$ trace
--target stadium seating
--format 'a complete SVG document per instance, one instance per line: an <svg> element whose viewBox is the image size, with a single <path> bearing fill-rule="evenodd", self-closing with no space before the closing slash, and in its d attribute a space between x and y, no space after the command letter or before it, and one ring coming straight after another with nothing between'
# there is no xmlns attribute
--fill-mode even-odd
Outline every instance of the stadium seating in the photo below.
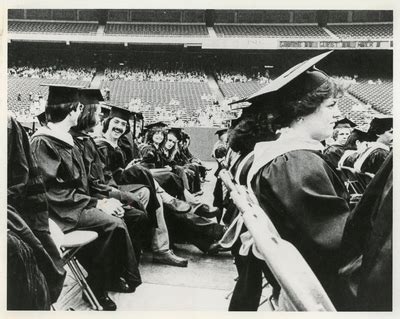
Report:
<svg viewBox="0 0 400 319"><path fill-rule="evenodd" d="M324 29L315 25L246 25L222 24L220 25L215 25L214 29L218 37L267 37L280 38L284 37L315 38L329 38L330 36Z"/></svg>
<svg viewBox="0 0 400 319"><path fill-rule="evenodd" d="M232 83L223 83L219 81L218 84L225 98L230 98L234 97L243 98L248 96L254 93L265 85L257 81L250 81L242 83L238 82Z"/></svg>
<svg viewBox="0 0 400 319"><path fill-rule="evenodd" d="M332 25L328 25L327 28L338 37L342 39L357 38L367 39L386 38L393 38L393 24L366 24L348 24Z"/></svg>
<svg viewBox="0 0 400 319"><path fill-rule="evenodd" d="M104 31L106 35L126 35L149 36L182 36L199 37L203 37L208 36L208 32L205 25L193 24L120 24L108 23L106 26Z"/></svg>
<svg viewBox="0 0 400 319"><path fill-rule="evenodd" d="M16 33L41 33L64 34L96 34L98 25L96 23L83 23L61 22L50 22L28 21L8 21L8 31Z"/></svg>
<svg viewBox="0 0 400 319"><path fill-rule="evenodd" d="M155 115L155 108L160 107L164 110L173 112L182 109L184 110L182 118L187 121L194 113L200 109L204 109L208 105L212 105L212 102L201 97L212 93L207 83L179 82L142 82L118 80L113 81L102 81L101 88L109 88L111 93L110 102L117 105L128 106L131 99L140 99L145 109L143 113L147 123L151 122ZM172 103L177 100L180 103Z"/></svg>
<svg viewBox="0 0 400 319"><path fill-rule="evenodd" d="M42 95L44 100L47 100L48 90L47 86L41 86L41 84L55 84L78 85L87 86L89 82L74 80L48 79L32 78L16 77L8 76L8 96L7 101L8 105L8 109L17 114L29 114L31 102L29 99L29 93L32 93L34 95ZM18 94L21 94L21 102L17 98Z"/></svg>
<svg viewBox="0 0 400 319"><path fill-rule="evenodd" d="M379 80L362 79L358 79L356 84L353 84L350 88L349 92L354 96L364 103L369 104L377 111L384 114L391 114L393 106L393 85L392 81L387 79Z"/></svg>

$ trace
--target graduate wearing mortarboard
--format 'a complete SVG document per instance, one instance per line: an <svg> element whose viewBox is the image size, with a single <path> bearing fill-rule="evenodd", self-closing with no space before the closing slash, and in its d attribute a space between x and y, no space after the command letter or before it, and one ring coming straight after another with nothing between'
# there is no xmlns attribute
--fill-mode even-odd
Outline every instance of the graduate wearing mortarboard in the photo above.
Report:
<svg viewBox="0 0 400 319"><path fill-rule="evenodd" d="M393 142L393 118L390 116L383 116L379 117L376 117L372 120L369 128L368 133L370 137L374 142L368 144L368 148L361 154L358 157L354 164L356 171L369 173L374 174L378 171L385 160L388 156L390 152Z"/></svg>
<svg viewBox="0 0 400 319"><path fill-rule="evenodd" d="M345 150L345 145L349 136L350 136L352 129L357 125L347 118L343 118L343 119L336 121L333 132L332 137L334 141L333 143L326 147L323 153L327 162L331 164L335 168L337 168L339 160L340 160Z"/></svg>
<svg viewBox="0 0 400 319"><path fill-rule="evenodd" d="M331 136L336 119L340 113L336 105L336 98L340 90L335 82L323 72L312 67L331 52L327 52L297 65L245 100L252 103L251 107L263 109L273 115L271 124L281 129L281 134L276 141L256 143L254 154L254 161L247 176L248 186L253 191L261 206L268 214L281 236L297 248L311 268L337 309L341 307L340 297L342 293L338 284L338 271L341 259L341 241L344 227L350 211L348 203L348 194L344 185L334 169L325 161L321 153L323 149L321 141ZM248 250L243 246L242 254L248 253L248 259L239 276L230 305L230 310L257 310L261 290L261 265L255 260L262 257L254 245ZM291 309L282 290L279 303L287 310Z"/></svg>
<svg viewBox="0 0 400 319"><path fill-rule="evenodd" d="M132 291L141 284L141 278L131 240L125 223L115 215L124 210L110 202L92 197L89 192L88 181L82 156L74 143L73 138L69 132L70 128L76 125L83 106L80 102L79 91L82 87L61 86L51 85L49 89L48 101L46 109L47 126L41 128L32 136L31 143L33 155L39 166L45 184L50 216L64 232L80 229L93 230L100 235L94 242L80 250L77 255L79 260L89 274L88 281L94 293L102 307L107 310L116 310L116 304L107 296L107 291L118 288L122 276Z"/></svg>

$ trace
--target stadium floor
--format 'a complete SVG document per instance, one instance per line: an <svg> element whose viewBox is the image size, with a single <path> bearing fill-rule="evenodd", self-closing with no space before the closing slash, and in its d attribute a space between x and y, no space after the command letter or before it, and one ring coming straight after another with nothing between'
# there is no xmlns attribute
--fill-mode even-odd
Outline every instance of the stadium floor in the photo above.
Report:
<svg viewBox="0 0 400 319"><path fill-rule="evenodd" d="M232 257L228 252L213 256L205 255L193 245L177 245L176 254L189 259L189 264L187 268L183 268L153 264L151 260L151 252L145 252L142 257L140 269L142 276L143 283L133 294L110 293L110 297L116 302L118 310L135 311L228 311L229 300L225 298L234 286L234 279L237 275ZM90 310L87 304L82 300L80 288L72 278L68 276L62 293L55 307L56 310L67 310L71 308L75 310ZM217 166L215 162L205 162L205 166L213 169L206 174L208 182L204 183L202 199L206 203L212 203L212 194L215 182L214 172Z"/></svg>

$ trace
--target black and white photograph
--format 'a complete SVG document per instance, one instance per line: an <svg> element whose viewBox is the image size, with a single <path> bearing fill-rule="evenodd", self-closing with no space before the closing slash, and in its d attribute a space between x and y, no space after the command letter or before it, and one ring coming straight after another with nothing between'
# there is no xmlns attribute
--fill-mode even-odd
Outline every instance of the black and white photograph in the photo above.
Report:
<svg viewBox="0 0 400 319"><path fill-rule="evenodd" d="M7 126L7 224L4 267L6 311L192 311L235 312L392 312L396 309L393 276L393 187L394 21L396 11L392 5L328 8L314 6L272 7L221 5L176 6L160 3L128 4L115 8L110 2L84 7L25 5L21 2L4 10L6 69L5 85Z"/></svg>

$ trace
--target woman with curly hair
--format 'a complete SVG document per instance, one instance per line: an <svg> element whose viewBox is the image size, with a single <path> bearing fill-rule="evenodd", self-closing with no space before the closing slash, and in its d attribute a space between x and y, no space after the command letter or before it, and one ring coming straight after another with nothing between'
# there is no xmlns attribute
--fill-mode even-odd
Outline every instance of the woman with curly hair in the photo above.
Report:
<svg viewBox="0 0 400 319"><path fill-rule="evenodd" d="M281 236L295 246L312 269L336 307L340 308L340 294L338 272L341 261L341 243L343 232L350 210L348 202L348 194L344 185L334 169L326 162L322 154L323 148L322 141L331 136L336 118L340 116L336 103L342 87L323 72L312 66L328 54L326 53L294 67L269 84L260 94L253 95L249 100L254 103L263 103L273 116L272 125L281 129L281 135L274 141L256 143L254 154L254 160L247 177L248 186L252 189L260 205L268 215ZM240 274L230 305L230 310L257 310L261 290L261 270L252 249L248 253L248 259ZM280 305L286 305L286 295L281 293L279 300Z"/></svg>

